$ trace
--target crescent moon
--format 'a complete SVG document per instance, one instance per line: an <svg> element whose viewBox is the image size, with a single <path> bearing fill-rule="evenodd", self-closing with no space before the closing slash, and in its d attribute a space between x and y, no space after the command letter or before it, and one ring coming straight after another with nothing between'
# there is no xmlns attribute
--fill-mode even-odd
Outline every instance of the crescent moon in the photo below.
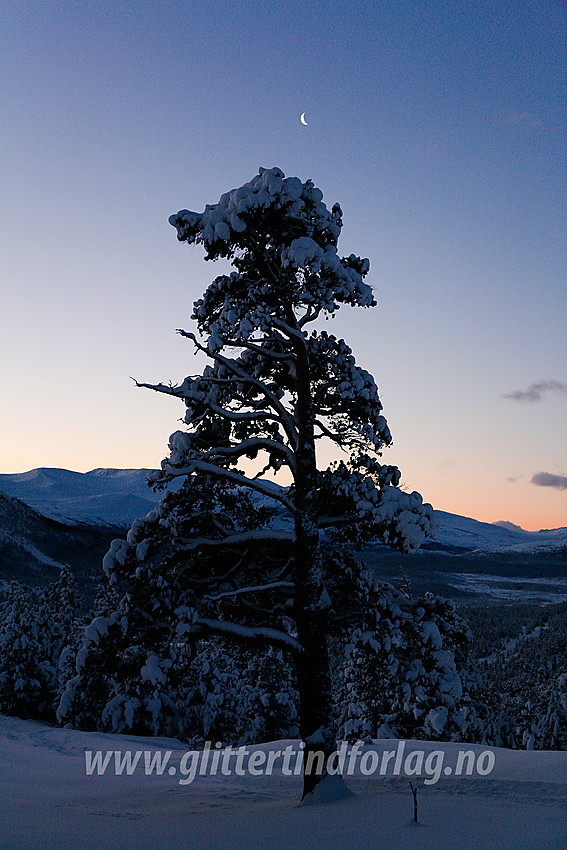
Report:
<svg viewBox="0 0 567 850"><path fill-rule="evenodd" d="M303 112L300 117L300 120L303 125L307 126L308 122L305 119L305 112Z"/></svg>

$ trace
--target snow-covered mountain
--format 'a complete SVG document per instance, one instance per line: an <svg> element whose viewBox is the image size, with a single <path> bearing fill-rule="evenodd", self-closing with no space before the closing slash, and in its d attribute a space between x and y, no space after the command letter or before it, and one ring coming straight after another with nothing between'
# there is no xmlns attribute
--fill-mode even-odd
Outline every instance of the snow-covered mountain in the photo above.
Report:
<svg viewBox="0 0 567 850"><path fill-rule="evenodd" d="M95 469L86 473L82 473L56 468L39 468L27 472L14 474L0 474L0 492L19 499L45 516L65 522L122 527L127 527L137 518L146 515L155 505L161 496L152 491L145 480L149 469Z"/></svg>
<svg viewBox="0 0 567 850"><path fill-rule="evenodd" d="M0 569L3 560L33 562L37 561L39 565L60 569L63 564L45 552L45 547L41 548L42 543L48 535L48 525L43 517L18 499L5 496L0 493Z"/></svg>
<svg viewBox="0 0 567 850"><path fill-rule="evenodd" d="M80 579L84 590L97 579L101 572L102 559L116 533L106 529L65 524L44 516L17 498L0 493L0 582L15 579L34 585L42 585L57 578L62 565L69 564Z"/></svg>
<svg viewBox="0 0 567 850"><path fill-rule="evenodd" d="M123 528L128 527L137 517L144 516L159 500L161 494L152 492L146 481L147 469L97 469L84 473L54 468L40 468L23 473L13 474L0 474L0 492L19 499L43 515L63 522L113 526ZM507 522L487 523L441 511L436 511L437 529L436 541L425 546L450 552L469 551L500 552L536 552L567 548L567 528L562 528L529 532Z"/></svg>
<svg viewBox="0 0 567 850"><path fill-rule="evenodd" d="M524 553L546 551L567 548L567 527L530 532L508 522L487 523L441 511L434 511L437 522L437 529L435 543L439 546L447 549L488 552L509 552Z"/></svg>

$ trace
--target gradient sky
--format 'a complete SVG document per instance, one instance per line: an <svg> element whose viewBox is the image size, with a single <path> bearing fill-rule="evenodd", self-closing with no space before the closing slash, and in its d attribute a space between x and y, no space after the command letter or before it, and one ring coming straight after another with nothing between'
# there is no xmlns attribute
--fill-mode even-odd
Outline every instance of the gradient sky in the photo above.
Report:
<svg viewBox="0 0 567 850"><path fill-rule="evenodd" d="M197 368L191 345L174 332L190 325L191 306L220 268L203 262L201 249L179 245L166 217L184 206L198 211L266 166L316 182L329 206L339 200L345 216L339 251L369 256L378 308L366 311L343 308L328 329L350 342L360 363L375 375L395 442L385 459L400 466L405 483L438 508L488 521L507 519L529 529L567 525L566 55L565 1L539 2L304 2L17 2L5 1L1 20L4 93L2 255L0 471L16 472L42 466L71 468L158 466L183 408L179 402L135 387L130 379L178 381Z"/></svg>

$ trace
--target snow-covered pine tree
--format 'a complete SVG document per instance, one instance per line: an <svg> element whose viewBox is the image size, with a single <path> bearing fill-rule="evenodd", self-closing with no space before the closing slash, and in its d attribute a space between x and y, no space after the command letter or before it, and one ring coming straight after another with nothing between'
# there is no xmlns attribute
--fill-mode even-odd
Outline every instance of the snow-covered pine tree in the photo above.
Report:
<svg viewBox="0 0 567 850"><path fill-rule="evenodd" d="M50 680L38 627L37 600L30 588L16 581L11 581L5 591L5 599L0 608L0 711L5 714L28 718L39 718L50 697Z"/></svg>
<svg viewBox="0 0 567 850"><path fill-rule="evenodd" d="M236 667L250 664L241 647L227 654L223 638L186 639L187 616L198 604L201 615L218 616L219 608L228 616L250 624L255 616L239 598L232 599L230 573L239 572L245 562L249 570L264 575L267 569L281 569L282 559L262 543L261 562L258 549L250 544L243 553L234 547L212 547L208 554L192 543L205 535L220 535L219 526L244 535L265 526L270 512L255 503L247 493L206 475L186 482L179 492L167 492L155 510L132 525L127 541L115 540L103 563L109 584L96 595L94 618L87 628L75 662L75 675L70 676L58 710L58 720L89 729L171 735L194 739L219 735L219 740L237 742L251 725L240 689L246 685L246 677Z"/></svg>
<svg viewBox="0 0 567 850"><path fill-rule="evenodd" d="M371 287L364 282L370 262L354 255L340 257L336 249L343 218L338 203L329 212L317 187L274 168L261 170L249 183L230 191L200 213L183 210L169 218L181 242L204 245L207 260L227 259L233 271L216 277L193 309L198 332L179 330L211 364L178 384L138 384L184 401L186 430L178 430L170 437L170 454L152 481L162 486L180 476L186 479L180 494L167 494L154 515L134 525L126 543L116 542L106 561L107 574L120 586L144 582L166 598L165 587L175 590L168 606L148 599L135 613L131 595L112 623L127 630L135 616L142 634L158 621L167 633L173 626L171 603L176 599L176 633L167 637L169 647L214 635L272 647L294 658L299 696L299 725L306 752L323 751L326 757L335 750L328 638L335 617L344 622L365 603L363 587L351 565L342 572L336 546L375 537L405 552L418 546L430 532L432 512L418 494L401 491L398 468L380 464L379 455L392 441L373 376L357 365L348 343L312 326L320 318L332 317L342 305L374 307ZM320 471L315 450L320 440L330 440L346 459ZM277 507L288 519L278 525L262 518L244 493ZM286 491L263 480L262 474L286 469L291 484ZM322 777L305 774L304 795L312 791ZM244 472L242 461L256 460L255 472Z"/></svg>
<svg viewBox="0 0 567 850"><path fill-rule="evenodd" d="M482 733L482 708L476 696L481 682L469 652L470 632L466 623L457 613L453 602L429 594L413 600L390 585L370 582L368 592L373 600L349 636L344 659L339 665L336 704L340 736L349 740L383 737L475 741Z"/></svg>
<svg viewBox="0 0 567 850"><path fill-rule="evenodd" d="M195 658L189 666L185 684L186 702L177 709L184 716L186 733L196 746L207 740L220 741L236 746L297 737L297 697L292 665L280 649L247 646L224 638L212 637L197 642Z"/></svg>
<svg viewBox="0 0 567 850"><path fill-rule="evenodd" d="M77 618L78 596L75 577L69 567L63 567L58 579L38 593L15 581L8 585L5 601L0 605L0 709L6 713L52 721L60 693L60 662L63 655L75 654L77 649L70 646L77 643L80 626Z"/></svg>
<svg viewBox="0 0 567 850"><path fill-rule="evenodd" d="M64 649L75 641L77 631L80 626L77 615L79 604L79 595L75 575L69 566L63 566L57 580L48 585L40 594L37 613L38 623L38 632L42 646L42 656L50 666L55 681L60 657Z"/></svg>

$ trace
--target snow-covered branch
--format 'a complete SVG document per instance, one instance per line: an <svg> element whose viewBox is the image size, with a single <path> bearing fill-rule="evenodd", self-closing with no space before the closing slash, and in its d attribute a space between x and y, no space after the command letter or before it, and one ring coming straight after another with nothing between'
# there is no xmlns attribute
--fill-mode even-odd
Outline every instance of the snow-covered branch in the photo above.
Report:
<svg viewBox="0 0 567 850"><path fill-rule="evenodd" d="M207 405L210 410L216 413L221 417L230 421L237 422L242 422L246 421L253 422L265 420L274 421L278 422L282 425L280 418L275 414L268 411L249 412L235 411L222 407L211 402L208 402Z"/></svg>
<svg viewBox="0 0 567 850"><path fill-rule="evenodd" d="M289 324L278 318L272 318L272 324L283 332L285 335L299 343L305 348L306 343L306 339L302 331L297 328L295 328Z"/></svg>
<svg viewBox="0 0 567 850"><path fill-rule="evenodd" d="M284 505L295 516L295 508L288 498L273 488L258 481L254 481L244 475L215 465L215 464L195 460L182 467L176 467L166 461L162 461L162 470L164 474L161 478L162 481L172 480L177 477L187 476L199 471L229 480L236 484L258 492Z"/></svg>
<svg viewBox="0 0 567 850"><path fill-rule="evenodd" d="M192 623L182 624L178 628L178 636L189 635L197 636L208 635L214 635L227 637L248 642L265 643L298 653L302 648L299 642L289 634L281 630L268 627L250 627L222 620L217 620L205 618L199 618Z"/></svg>
<svg viewBox="0 0 567 850"><path fill-rule="evenodd" d="M295 543L295 534L292 532L280 531L268 529L262 529L251 531L234 533L222 538L210 538L200 537L185 543L179 542L179 549L183 551L192 551L204 547L220 547L258 542L263 543Z"/></svg>
<svg viewBox="0 0 567 850"><path fill-rule="evenodd" d="M238 588L231 591L227 591L213 596L207 594L206 598L211 601L218 601L225 598L230 598L245 594L262 592L280 588L293 588L295 583L288 581L280 581L278 582L272 582L267 584Z"/></svg>
<svg viewBox="0 0 567 850"><path fill-rule="evenodd" d="M264 383L251 375L239 366L230 358L225 357L216 352L212 352L198 341L194 333L178 329L178 333L184 337L192 340L197 348L212 359L221 364L233 374L239 377L243 382L255 387L266 399L269 404L276 413L293 447L298 446L298 433L292 418L286 408ZM303 337L300 333L301 339L305 342Z"/></svg>
<svg viewBox="0 0 567 850"><path fill-rule="evenodd" d="M292 473L296 467L296 463L295 456L285 444L265 438L258 437L245 440L236 445L227 447L223 446L212 448L199 457L199 461L211 461L220 460L221 458L234 459L247 455L256 450L263 451L278 455L284 458Z"/></svg>
<svg viewBox="0 0 567 850"><path fill-rule="evenodd" d="M244 348L259 354L260 356L283 361L294 361L294 355L290 352L278 352L265 347L265 340L262 340L261 343L256 343L249 340L237 339L239 340L225 340L224 345L229 347Z"/></svg>

